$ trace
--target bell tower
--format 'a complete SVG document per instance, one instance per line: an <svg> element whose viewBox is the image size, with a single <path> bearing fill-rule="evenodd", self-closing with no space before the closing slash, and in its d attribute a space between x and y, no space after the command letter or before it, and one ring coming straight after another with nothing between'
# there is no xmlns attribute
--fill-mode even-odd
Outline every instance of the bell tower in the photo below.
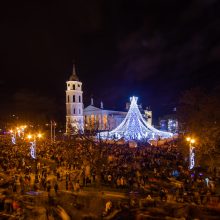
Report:
<svg viewBox="0 0 220 220"><path fill-rule="evenodd" d="M73 69L72 74L67 82L66 97L66 133L68 134L72 134L85 131L84 130L83 111L83 99L82 82L80 82L78 77L76 74L75 64L73 64Z"/></svg>

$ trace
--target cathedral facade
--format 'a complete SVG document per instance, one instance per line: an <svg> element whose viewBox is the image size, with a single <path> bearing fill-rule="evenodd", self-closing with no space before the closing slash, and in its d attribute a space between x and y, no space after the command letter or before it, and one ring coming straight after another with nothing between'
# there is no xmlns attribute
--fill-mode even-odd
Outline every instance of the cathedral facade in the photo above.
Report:
<svg viewBox="0 0 220 220"><path fill-rule="evenodd" d="M124 119L126 117L127 111L117 111L112 110L104 109L102 101L99 107L94 106L93 98L91 100L91 104L84 108L83 99L82 82L80 82L78 77L76 73L75 65L74 64L72 74L69 79L66 83L67 84L66 93L66 133L71 134L75 132L84 132L84 130L105 131L110 131L117 127ZM152 123L152 111L148 110L142 110L142 113L146 120L151 126ZM129 106L125 105L127 110Z"/></svg>

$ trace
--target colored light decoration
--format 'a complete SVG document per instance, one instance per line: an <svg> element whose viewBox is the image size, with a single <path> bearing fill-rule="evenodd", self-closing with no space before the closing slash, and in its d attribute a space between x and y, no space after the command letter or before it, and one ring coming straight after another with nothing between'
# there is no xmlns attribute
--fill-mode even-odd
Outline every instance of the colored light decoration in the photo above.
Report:
<svg viewBox="0 0 220 220"><path fill-rule="evenodd" d="M36 148L36 139L39 138L39 139L42 138L42 134L38 133L39 134L36 134L32 135L30 133L27 137L29 140L31 145L30 148L30 154L33 159L34 159L35 163L35 183L39 183L38 174L37 167L37 163Z"/></svg>
<svg viewBox="0 0 220 220"><path fill-rule="evenodd" d="M188 143L189 141L189 168L190 170L194 168L195 164L195 147L192 145L195 143L195 139L191 138L192 137L187 137L186 139Z"/></svg>
<svg viewBox="0 0 220 220"><path fill-rule="evenodd" d="M131 102L129 110L125 118L120 125L113 130L109 132L101 132L97 135L103 139L118 139L122 138L126 140L156 140L160 139L169 138L173 136L173 134L169 132L166 132L160 131L156 129L152 126L147 124L147 123L140 112L137 103L138 98L133 96L130 99Z"/></svg>
<svg viewBox="0 0 220 220"><path fill-rule="evenodd" d="M12 130L8 131L11 133L11 138L12 144L16 144L16 133Z"/></svg>
<svg viewBox="0 0 220 220"><path fill-rule="evenodd" d="M32 158L35 159L36 159L36 136L38 138L42 138L42 134L40 133L36 135L32 135L30 134L26 137L29 139L31 146L30 147L30 153ZM30 141L32 138L33 140L34 141Z"/></svg>
<svg viewBox="0 0 220 220"><path fill-rule="evenodd" d="M31 157L34 159L36 159L36 142L34 141L29 143L31 144L30 151Z"/></svg>

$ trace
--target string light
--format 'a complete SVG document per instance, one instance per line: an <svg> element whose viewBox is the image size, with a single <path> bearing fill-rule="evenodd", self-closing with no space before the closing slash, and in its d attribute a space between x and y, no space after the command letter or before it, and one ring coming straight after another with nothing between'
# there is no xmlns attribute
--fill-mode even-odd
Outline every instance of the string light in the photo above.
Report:
<svg viewBox="0 0 220 220"><path fill-rule="evenodd" d="M16 139L14 134L13 133L11 140L12 138L12 143L15 144L16 144Z"/></svg>
<svg viewBox="0 0 220 220"><path fill-rule="evenodd" d="M195 164L195 147L192 145L195 143L195 139L191 138L192 137L187 137L186 139L189 143L189 149L190 147L189 152L189 168L190 170L194 168Z"/></svg>
<svg viewBox="0 0 220 220"><path fill-rule="evenodd" d="M143 140L141 139L154 140L160 138L162 139L167 138L169 138L173 136L173 134L169 132L166 132L160 131L156 129L150 125L148 125L144 118L142 116L139 110L137 103L138 98L133 96L130 99L131 102L129 110L125 118L120 125L113 130L109 132L101 132L100 131L99 136L104 139L118 139L122 138L126 140Z"/></svg>
<svg viewBox="0 0 220 220"><path fill-rule="evenodd" d="M30 152L32 158L35 159L36 159L36 143L34 140L33 142L29 142L31 143Z"/></svg>

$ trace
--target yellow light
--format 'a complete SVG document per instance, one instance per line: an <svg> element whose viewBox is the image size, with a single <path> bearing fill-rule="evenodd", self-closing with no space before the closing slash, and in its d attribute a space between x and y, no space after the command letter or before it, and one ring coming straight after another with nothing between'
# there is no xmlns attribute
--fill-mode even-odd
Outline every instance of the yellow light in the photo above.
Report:
<svg viewBox="0 0 220 220"><path fill-rule="evenodd" d="M192 138L190 142L192 143L195 143L195 140L193 139Z"/></svg>
<svg viewBox="0 0 220 220"><path fill-rule="evenodd" d="M10 133L13 133L13 130L10 130Z"/></svg>
<svg viewBox="0 0 220 220"><path fill-rule="evenodd" d="M37 136L39 138L43 137L41 136L43 135L39 133Z"/></svg>
<svg viewBox="0 0 220 220"><path fill-rule="evenodd" d="M16 130L19 132L20 132L20 129Z"/></svg>
<svg viewBox="0 0 220 220"><path fill-rule="evenodd" d="M189 137L187 137L186 140L189 141L192 139Z"/></svg>
<svg viewBox="0 0 220 220"><path fill-rule="evenodd" d="M32 137L33 136L29 134L27 137L29 138L27 139L31 139Z"/></svg>

